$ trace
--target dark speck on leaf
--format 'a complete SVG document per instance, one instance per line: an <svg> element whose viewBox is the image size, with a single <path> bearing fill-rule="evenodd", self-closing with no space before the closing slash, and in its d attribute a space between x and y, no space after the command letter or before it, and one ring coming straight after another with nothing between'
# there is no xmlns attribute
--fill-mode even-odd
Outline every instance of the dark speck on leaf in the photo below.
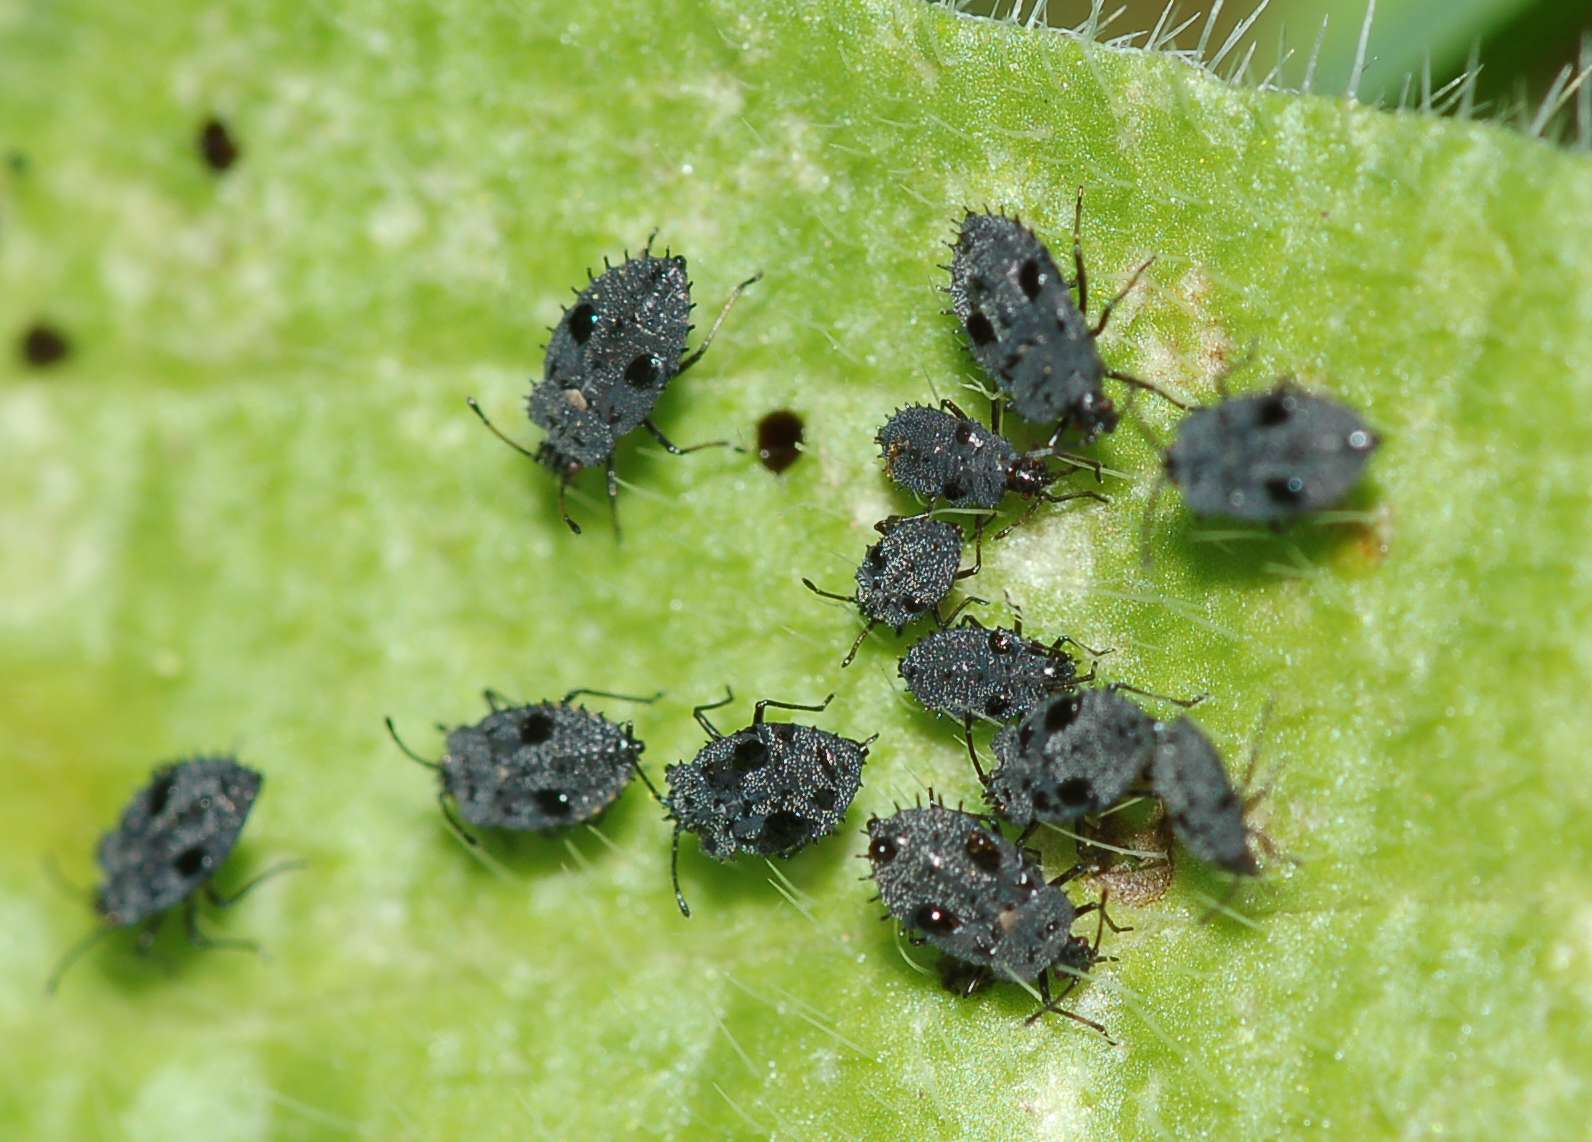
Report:
<svg viewBox="0 0 1592 1142"><path fill-rule="evenodd" d="M800 458L801 452L800 446L804 440L803 423L799 415L789 410L781 409L767 414L758 422L758 455L762 464L771 471L778 473L788 469Z"/></svg>
<svg viewBox="0 0 1592 1142"><path fill-rule="evenodd" d="M200 154L209 168L218 173L228 171L240 157L240 150L226 124L218 118L210 117L202 124L198 139Z"/></svg>
<svg viewBox="0 0 1592 1142"><path fill-rule="evenodd" d="M71 353L71 345L63 333L53 326L44 322L36 322L25 331L19 345L20 354L27 364L40 368L50 367L64 360Z"/></svg>

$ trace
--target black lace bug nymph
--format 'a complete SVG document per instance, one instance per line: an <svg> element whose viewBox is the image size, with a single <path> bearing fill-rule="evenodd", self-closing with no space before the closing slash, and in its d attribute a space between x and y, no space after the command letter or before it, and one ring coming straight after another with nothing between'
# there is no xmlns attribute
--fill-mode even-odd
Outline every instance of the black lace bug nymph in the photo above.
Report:
<svg viewBox="0 0 1592 1142"><path fill-rule="evenodd" d="M1056 453L1047 448L1024 453L998 432L999 404L995 405L996 424L988 428L971 418L951 401L943 400L939 407L912 405L898 409L876 433L887 478L924 501L962 508L993 510L1009 491L1029 501L1031 511L1041 502L1059 502L1084 497L1105 503L1105 498L1093 492L1055 494L1048 490L1057 477L1045 461Z"/></svg>
<svg viewBox="0 0 1592 1142"><path fill-rule="evenodd" d="M1336 505L1353 489L1380 440L1356 412L1327 397L1307 391L1284 378L1267 393L1228 397L1209 407L1195 409L1182 421L1164 462L1167 479L1178 487L1193 514L1277 523Z"/></svg>
<svg viewBox="0 0 1592 1142"><path fill-rule="evenodd" d="M126 807L116 828L102 836L96 854L104 877L93 903L105 926L78 943L62 959L46 986L53 993L65 971L107 931L144 923L139 946L149 948L161 922L171 909L182 904L189 942L201 948L235 947L256 950L251 942L208 938L197 926L197 894L202 888L213 905L226 907L268 877L297 865L279 865L225 897L210 883L235 846L261 788L263 775L228 756L201 756L159 767Z"/></svg>
<svg viewBox="0 0 1592 1142"><path fill-rule="evenodd" d="M986 627L967 614L959 624L929 633L912 646L898 663L899 673L916 698L926 709L968 721L977 718L1003 723L1019 720L1047 694L1079 685L1094 675L1078 676L1074 659L1060 647L1076 641L1062 635L1049 644L1023 636L1020 616L1012 628Z"/></svg>
<svg viewBox="0 0 1592 1142"><path fill-rule="evenodd" d="M1024 636L1021 615L1017 613L1012 628L985 627L969 614L956 626L945 625L916 642L898 662L898 671L908 688L926 709L956 718L962 724L965 743L976 771L983 775L973 742L973 724L976 719L1005 724L1022 718L1048 694L1071 689L1093 679L1094 671L1079 676L1074 658L1060 648L1067 642L1095 654L1067 635L1047 644ZM974 600L968 598L957 609Z"/></svg>
<svg viewBox="0 0 1592 1142"><path fill-rule="evenodd" d="M855 604L867 622L841 663L843 669L852 662L862 642L875 625L886 625L899 634L906 626L927 614L933 614L957 581L977 574L981 567L983 520L978 525L974 564L967 568L959 568L964 538L958 525L924 516L891 517L874 524L882 538L867 549L855 573L857 587L852 597L821 590L807 577L801 581L809 590L822 597Z"/></svg>
<svg viewBox="0 0 1592 1142"><path fill-rule="evenodd" d="M1114 430L1120 416L1102 388L1106 377L1154 392L1182 408L1181 403L1152 384L1103 363L1096 342L1115 307L1134 286L1150 262L1138 266L1124 290L1106 304L1092 328L1087 322L1088 286L1080 240L1082 189L1075 203L1073 249L1076 280L1069 284L1044 244L1017 219L989 213L966 213L953 246L949 293L954 314L961 320L972 354L1019 415L1033 422L1054 425L1056 435L1069 426L1079 428L1086 439ZM1074 284L1079 292L1076 304L1069 291Z"/></svg>
<svg viewBox="0 0 1592 1142"><path fill-rule="evenodd" d="M1088 689L1075 694L1053 694L1034 707L1019 724L1002 728L991 743L998 762L986 783L991 801L1002 817L1022 829L1040 820L1063 824L1102 811L1120 802L1149 767L1155 747L1154 720L1130 700L1109 689Z"/></svg>
<svg viewBox="0 0 1592 1142"><path fill-rule="evenodd" d="M1027 833L1039 822L1065 824L1106 811L1122 802L1148 773L1157 743L1154 720L1122 692L1147 693L1121 683L1106 687L1045 696L1019 723L1001 728L991 744L999 765L988 775L979 774L996 813ZM1203 700L1150 695L1186 707Z"/></svg>
<svg viewBox="0 0 1592 1142"><path fill-rule="evenodd" d="M1155 724L1156 742L1150 773L1152 790L1164 803L1174 834L1194 856L1238 876L1257 876L1261 870L1250 844L1252 836L1268 847L1269 840L1246 824L1246 811L1265 794L1243 795L1233 785L1214 746L1194 722L1185 717L1172 722ZM1253 776L1254 757L1245 786Z"/></svg>
<svg viewBox="0 0 1592 1142"><path fill-rule="evenodd" d="M445 756L437 763L418 755L400 740L390 717L385 721L389 732L404 754L439 774L438 801L451 828L470 845L479 842L464 826L543 832L592 821L618 799L634 775L645 775L638 762L645 745L634 736L631 722L617 723L574 702L584 694L650 704L658 696L638 697L585 688L572 690L557 702L514 704L492 690L483 692L490 712L476 723L447 730Z"/></svg>
<svg viewBox="0 0 1592 1142"><path fill-rule="evenodd" d="M1098 929L1094 945L1070 932L1077 917L1097 909L1105 922L1103 904L1077 907L1061 888L1068 874L1047 882L1039 865L987 821L931 800L928 805L899 810L887 818L871 818L866 831L869 841L866 857L887 912L920 943L929 942L950 962L942 975L948 986L967 996L993 980L1035 981L1044 1004L1028 1021L1050 1012L1062 1013L1105 1034L1101 1026L1056 1006L1098 958ZM1063 987L1053 999L1050 988L1052 973Z"/></svg>
<svg viewBox="0 0 1592 1142"><path fill-rule="evenodd" d="M534 386L526 404L529 418L547 434L534 452L511 441L493 426L472 396L469 405L498 438L552 470L559 479L559 515L575 534L582 530L568 513L564 500L568 484L585 468L606 466L608 494L617 532L615 450L620 440L639 427L645 429L672 455L725 444L718 440L680 449L652 422L651 413L671 380L703 358L736 298L762 275L756 275L736 286L702 343L687 355L686 345L693 305L685 258L665 252L660 258L651 252L651 239L641 254L614 266L605 261L605 271L576 293L576 303L565 310L548 343L542 380Z"/></svg>
<svg viewBox="0 0 1592 1142"><path fill-rule="evenodd" d="M728 689L723 700L694 708L694 715L710 739L693 760L665 768L668 792L662 803L674 823L671 868L677 903L683 915L691 915L677 878L680 832L697 834L703 853L721 862L743 853L787 858L838 828L861 784L861 773L872 738L859 742L805 724L765 722L766 708L822 712L834 696L817 705L800 705L764 699L756 702L752 725L724 736L705 715L734 700Z"/></svg>

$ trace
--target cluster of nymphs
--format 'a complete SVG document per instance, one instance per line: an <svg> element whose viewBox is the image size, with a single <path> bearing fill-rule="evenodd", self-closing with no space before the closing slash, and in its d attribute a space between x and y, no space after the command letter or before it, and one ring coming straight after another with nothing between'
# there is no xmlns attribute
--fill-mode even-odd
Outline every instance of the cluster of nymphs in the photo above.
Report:
<svg viewBox="0 0 1592 1142"><path fill-rule="evenodd" d="M956 583L980 572L985 530L1008 491L1030 501L1019 523L1044 502L1105 498L1093 491L1055 493L1056 461L1101 478L1098 462L1056 450L1065 433L1089 442L1115 428L1120 416L1102 386L1112 378L1187 407L1156 386L1105 365L1095 344L1121 294L1088 323L1088 284L1078 234L1080 194L1070 282L1040 240L1015 218L969 212L952 247L949 294L976 361L997 391L987 427L950 402L898 409L877 432L887 477L925 502L921 514L883 519L856 572L852 595L808 589L856 605L866 623L841 665L849 665L870 629L935 624L900 657L899 675L923 707L958 721L988 812L978 816L935 799L868 822L866 856L889 916L942 953L945 984L964 995L1001 978L1035 986L1047 1013L1100 958L1106 899L1077 906L1062 886L1090 868L1086 863L1048 879L1027 839L1043 823L1097 837L1100 820L1138 796L1158 799L1170 830L1191 854L1239 877L1259 872L1246 812L1253 799L1235 788L1214 746L1189 718L1152 718L1127 693L1193 706L1122 684L1093 686L1064 646L1087 648L1064 636L1048 641L1025 635L1020 614L1010 627L987 626L946 602ZM518 702L487 691L488 712L479 722L446 730L445 754L435 761L397 744L439 775L438 799L449 824L467 844L479 844L472 828L546 832L596 820L639 775L673 824L672 878L680 911L690 915L677 875L680 834L692 833L710 858L791 856L838 829L858 791L869 745L807 724L766 720L767 710L820 711L829 706L758 700L750 725L725 735L707 716L734 695L693 710L708 740L693 759L666 767L662 793L639 764L643 746L630 722L615 722L577 701L586 696L645 703L655 700L580 688L555 701ZM702 357L741 284L698 349L687 353L691 291L683 258L649 247L590 280L554 330L527 411L547 437L530 455L558 475L560 516L578 532L564 505L564 488L583 468L604 466L612 503L619 439L642 427L675 453L650 416L667 383ZM1164 459L1165 474L1194 513L1279 523L1338 502L1355 484L1378 439L1353 411L1284 381L1267 392L1189 411ZM153 922L181 903L195 941L194 902L201 887L221 904L209 881L233 846L260 786L260 775L228 759L202 758L159 769L98 848L105 879L96 903L107 928ZM1045 443L1026 452L1001 433L1002 407L1041 428ZM981 765L972 733L977 722L996 724L993 769ZM965 531L944 509L972 518L976 555L964 568ZM1072 933L1075 921L1097 913L1093 939ZM84 947L69 952L50 984Z"/></svg>
<svg viewBox="0 0 1592 1142"><path fill-rule="evenodd" d="M580 688L555 703L515 704L488 690L489 713L481 722L447 731L445 756L435 763L407 749L388 720L388 731L412 759L439 772L438 799L449 822L467 844L479 843L465 826L541 831L594 821L638 774L674 823L672 874L680 912L690 914L678 881L678 845L682 830L697 835L704 853L722 862L741 854L789 857L836 829L861 785L861 770L873 738L858 742L806 724L766 721L766 710L823 711L834 695L813 706L764 699L756 702L752 723L726 736L706 715L733 702L733 692L692 712L709 739L693 760L665 767L668 795L660 794L638 761L644 748L629 722L618 724L573 702L584 694L649 704L661 695L638 697Z"/></svg>
<svg viewBox="0 0 1592 1142"><path fill-rule="evenodd" d="M1106 899L1077 907L1061 887L1089 867L1082 863L1048 881L1026 839L1042 824L1085 829L1142 795L1158 799L1170 830L1193 855L1239 877L1259 873L1246 812L1257 797L1236 790L1214 746L1189 717L1159 721L1125 695L1130 692L1190 707L1201 699L1166 698L1121 683L1091 688L1064 645L1089 649L1064 635L1047 642L1024 635L1020 614L1012 627L988 627L962 611L974 597L942 610L956 583L982 568L984 529L1008 492L1030 501L1018 521L994 535L999 540L1046 502L1103 497L1091 491L1056 494L1054 459L1101 477L1098 463L1055 447L1070 432L1088 443L1115 428L1120 417L1103 384L1112 378L1188 408L1156 385L1105 365L1095 340L1147 262L1089 324L1087 279L1080 243L1081 193L1074 214L1073 280L1068 281L1042 242L1016 218L968 212L953 243L948 293L973 357L996 392L988 428L949 401L899 408L877 432L886 476L925 504L922 514L884 519L856 571L853 595L830 593L803 579L814 593L855 604L865 622L842 667L877 625L896 632L925 617L937 626L907 649L897 667L905 685L925 708L958 721L989 812L982 817L930 801L869 822L868 860L889 916L942 953L945 985L966 995L999 978L1035 984L1047 1012L1098 959ZM1356 483L1378 439L1352 410L1284 380L1268 392L1190 411L1165 458L1164 471L1194 512L1277 524L1339 502ZM1002 407L1044 429L1044 445L1026 451L1001 433ZM996 769L986 773L973 744L974 722L996 723ZM936 514L944 508L974 516L975 556L963 569L964 530ZM1075 919L1098 912L1093 941L1071 933ZM999 831L1002 822L1020 831L1012 840Z"/></svg>

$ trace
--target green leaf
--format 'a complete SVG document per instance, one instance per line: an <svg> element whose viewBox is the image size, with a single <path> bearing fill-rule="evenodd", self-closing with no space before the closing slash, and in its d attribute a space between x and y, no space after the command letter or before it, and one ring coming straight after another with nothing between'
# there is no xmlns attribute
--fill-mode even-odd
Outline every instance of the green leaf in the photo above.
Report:
<svg viewBox="0 0 1592 1142"><path fill-rule="evenodd" d="M12 7L0 20L0 146L18 150L0 203L0 329L47 318L71 337L72 357L46 370L0 363L0 714L11 781L0 804L0 1024L11 1029L0 1129L7 1137L611 1137L625 1134L962 1137L1451 1133L1572 1136L1582 1127L1592 955L1586 776L1592 256L1592 166L1503 130L1225 87L1183 64L884 0L390 6ZM688 710L733 683L744 718L754 697L836 701L820 725L878 740L851 823L933 787L972 802L977 788L952 727L913 708L894 674L901 642L879 635L840 673L855 615L807 595L798 576L843 589L878 517L910 506L884 485L871 435L897 404L959 391L973 371L940 297L942 249L964 204L1018 211L1064 256L1076 186L1097 297L1158 256L1102 340L1110 362L1204 403L1225 363L1241 390L1288 371L1360 408L1386 441L1348 515L1275 534L1193 523L1171 491L1156 506L1147 572L1137 539L1176 411L1147 397L1101 447L1111 505L1052 508L987 552L977 594L1020 601L1030 628L1112 648L1101 672L1155 690L1213 695L1197 714L1237 771L1261 720L1262 770L1279 772L1263 818L1285 861L1231 902L1246 919L1200 922L1225 881L1181 858L1169 892L1112 912L1131 926L1074 1002L1121 1046L1060 1018L1024 1027L1033 1000L1011 985L959 1002L878 922L852 830L785 864L711 865L688 838L680 870L696 915L677 916L668 889L669 828L638 786L592 831L491 842L479 860L446 833L427 776L384 740L385 713L427 754L442 749L428 724L474 720L484 684L534 698L582 685L669 695L633 713L652 773L701 744ZM780 478L743 454L622 449L624 543L605 533L600 479L579 483L580 538L558 524L552 479L490 438L463 407L470 393L523 441L536 439L517 413L566 289L652 231L689 258L703 315L753 270L766 273L659 411L674 440L751 439L758 417L785 405L806 418L809 454ZM92 880L92 843L160 758L230 747L269 776L227 885L290 855L312 863L206 923L216 935L259 938L272 957L192 952L170 931L151 962L121 933L80 962L52 1002L38 993L54 961L93 918L39 872L50 853L73 882ZM194 135L212 112L232 127L242 158L222 177L199 163ZM1049 836L1047 867L1070 863L1069 842Z"/></svg>

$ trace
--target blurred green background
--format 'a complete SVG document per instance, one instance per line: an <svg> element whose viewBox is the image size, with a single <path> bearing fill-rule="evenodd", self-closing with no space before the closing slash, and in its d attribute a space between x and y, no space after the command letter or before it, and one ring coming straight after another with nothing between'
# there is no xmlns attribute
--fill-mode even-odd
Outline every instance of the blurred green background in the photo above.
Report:
<svg viewBox="0 0 1592 1142"><path fill-rule="evenodd" d="M1582 38L1592 34L1592 5L1580 0L1377 0L1358 96L1364 101L1396 104L1405 90L1406 77L1413 77L1411 94L1418 99L1424 72L1435 92L1467 71L1473 50L1483 65L1474 90L1477 113L1514 116L1522 106L1534 112L1565 68L1581 68L1591 61ZM1322 37L1312 90L1327 94L1344 92L1353 70L1367 8L1367 0L1271 0L1221 66L1235 66L1254 47L1247 74L1257 80L1280 64L1279 83L1298 87L1318 36ZM1201 16L1169 45L1192 50L1205 37L1211 57L1256 10L1254 0L1230 0L1222 5L1179 3L1166 25L1173 28L1196 14ZM1075 27L1088 20L1095 6L1087 0L953 0L952 6L969 13L1027 22L1037 17L1057 27ZM1166 8L1166 0L1108 0L1098 7L1103 20L1117 14L1105 34L1107 38L1154 28Z"/></svg>

